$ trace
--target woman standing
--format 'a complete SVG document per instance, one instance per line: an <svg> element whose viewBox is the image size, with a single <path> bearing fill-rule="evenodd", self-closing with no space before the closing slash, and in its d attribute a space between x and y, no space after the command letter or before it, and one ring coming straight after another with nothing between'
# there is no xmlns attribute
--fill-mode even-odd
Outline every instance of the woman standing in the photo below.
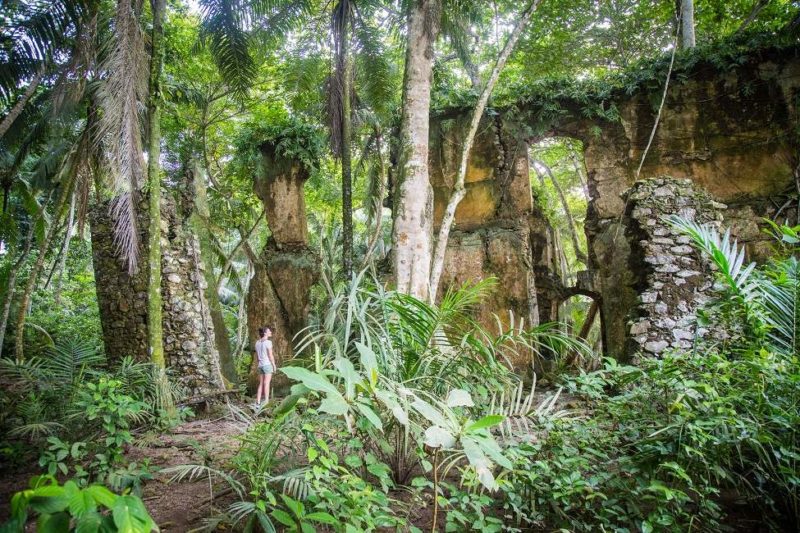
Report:
<svg viewBox="0 0 800 533"><path fill-rule="evenodd" d="M255 354L258 360L259 383L256 398L256 407L261 407L261 401L263 396L265 405L269 400L271 376L277 369L273 353L273 344L271 340L272 334L272 330L270 326L266 326L258 330L260 338L255 342Z"/></svg>

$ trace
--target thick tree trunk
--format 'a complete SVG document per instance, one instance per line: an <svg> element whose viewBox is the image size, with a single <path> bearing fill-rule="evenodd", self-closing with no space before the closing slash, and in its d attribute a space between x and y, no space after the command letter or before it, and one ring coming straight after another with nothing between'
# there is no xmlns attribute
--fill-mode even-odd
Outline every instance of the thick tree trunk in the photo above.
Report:
<svg viewBox="0 0 800 533"><path fill-rule="evenodd" d="M148 188L149 192L148 241L148 288L147 311L147 331L150 360L158 368L163 370L166 366L163 343L162 303L161 280L162 276L161 253L161 199L160 166L160 82L163 60L163 27L166 5L166 0L152 0L153 25L151 39L150 80L148 107Z"/></svg>
<svg viewBox="0 0 800 533"><path fill-rule="evenodd" d="M544 168L551 182L556 190L563 208L575 254L577 259L582 263L587 264L587 258L581 247L577 229L574 219L569 208L568 202L562 188L548 165L538 160L535 164ZM537 172L540 171L535 167Z"/></svg>
<svg viewBox="0 0 800 533"><path fill-rule="evenodd" d="M7 284L3 306L2 315L0 318L0 356L2 356L4 338L14 294L16 290L17 277L20 270L28 257L32 246L36 222L32 220L25 238L25 244L20 256L17 260L11 267L8 274Z"/></svg>
<svg viewBox="0 0 800 533"><path fill-rule="evenodd" d="M432 303L435 299L444 264L445 254L451 228L455 219L455 215L458 205L466 194L465 181L469 156L479 124L486 106L500 75L522 32L542 0L533 0L528 5L518 20L497 60L475 107L467 135L463 142L458 174L444 213L435 247L430 277L430 288L429 299Z"/></svg>
<svg viewBox="0 0 800 533"><path fill-rule="evenodd" d="M681 24L682 47L686 49L694 47L696 43L695 36L694 9L694 0L681 0L681 10L680 14Z"/></svg>
<svg viewBox="0 0 800 533"><path fill-rule="evenodd" d="M31 80L23 95L18 99L14 106L2 120L0 123L0 138L2 138L14 122L22 112L25 106L36 90L43 76L43 69L40 69L37 73Z"/></svg>
<svg viewBox="0 0 800 533"><path fill-rule="evenodd" d="M439 30L441 0L414 0L409 8L407 45L403 91L403 103L400 134L400 148L394 208L393 245L393 266L398 291L423 299L428 299L431 261L433 225L433 194L429 179L428 155L429 147L429 116L435 41Z"/></svg>

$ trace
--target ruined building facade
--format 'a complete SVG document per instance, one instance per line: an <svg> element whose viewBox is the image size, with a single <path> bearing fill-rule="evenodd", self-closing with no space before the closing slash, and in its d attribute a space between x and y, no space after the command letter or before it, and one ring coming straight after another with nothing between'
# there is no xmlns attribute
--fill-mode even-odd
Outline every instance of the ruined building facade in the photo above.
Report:
<svg viewBox="0 0 800 533"><path fill-rule="evenodd" d="M590 295L599 302L605 353L623 358L638 352L657 354L670 347L686 347L696 330L684 319L709 297L711 274L694 251L662 221L665 215L680 214L693 220L729 227L753 258L763 256L768 238L761 232L763 216L796 217L797 196L800 192L798 114L800 94L800 47L791 48L754 50L740 64L721 67L701 60L672 80L658 125L640 172L638 168L649 141L663 88L612 95L602 106L617 109L618 119L585 118L584 103L561 97L559 118L551 119L545 133L526 136L524 132L542 121L536 111L515 110L486 123L473 151L467 181L471 183L448 253L448 278L451 283L493 274L501 279L495 297L483 307L480 314L522 314L537 301L540 322L554 317L551 304L577 293ZM532 197L527 171L527 144L558 135L582 141L590 195L586 226L590 266L574 287L561 286L548 251L549 230ZM459 144L440 130L433 129L441 146L431 156L434 183L448 186ZM437 207L446 202L446 190L437 195ZM439 120L443 124L460 120L452 115Z"/></svg>
<svg viewBox="0 0 800 533"><path fill-rule="evenodd" d="M671 348L686 348L700 332L691 320L694 311L712 296L711 272L694 250L664 222L664 216L676 213L702 223L728 227L754 258L765 255L766 239L760 230L762 217L796 218L800 178L798 154L798 101L800 97L800 46L752 50L727 66L700 60L673 75L655 134L650 140L664 85L612 92L597 106L616 113L590 116L582 99L560 95L546 105L532 100L483 119L470 157L465 196L456 213L440 290L494 275L498 286L479 308L479 319L491 330L513 323L537 324L557 318L558 304L574 294L588 295L599 303L604 352L621 359L637 353L657 355ZM264 204L271 235L258 263L247 299L251 339L260 325L272 324L282 332L275 340L278 355L292 354L292 336L306 325L311 289L318 276L318 260L308 245L303 186L309 172L298 162L279 157L268 145L262 148L264 172L255 178L254 190ZM213 335L201 287L203 280L196 244L178 212L166 212L163 236L165 338L168 361L187 375L187 384L218 383ZM530 189L529 144L559 136L579 139L583 145L590 197L586 223L589 265L575 286L566 286L559 276L553 252L553 232ZM145 279L141 274L130 279L113 257L108 220L98 217L92 227L98 292L107 350L112 358L128 354L142 359L145 348ZM432 117L430 162L436 221L440 218L455 177L470 110L451 110Z"/></svg>

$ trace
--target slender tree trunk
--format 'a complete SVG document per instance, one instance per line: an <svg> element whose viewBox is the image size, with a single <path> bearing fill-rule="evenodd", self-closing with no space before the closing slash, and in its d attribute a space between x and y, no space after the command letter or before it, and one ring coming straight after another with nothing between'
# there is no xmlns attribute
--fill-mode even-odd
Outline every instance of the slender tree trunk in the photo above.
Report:
<svg viewBox="0 0 800 533"><path fill-rule="evenodd" d="M445 255L450 231L454 221L457 207L466 194L465 181L469 156L479 124L486 106L500 75L522 32L542 0L533 0L528 5L518 20L497 60L475 107L467 134L462 146L459 169L455 184L444 213L435 247L430 277L430 288L429 299L432 303L435 299L444 264Z"/></svg>
<svg viewBox="0 0 800 533"><path fill-rule="evenodd" d="M191 219L191 224L200 244L200 260L203 264L203 275L206 283L205 292L205 297L208 304L215 336L215 343L219 353L220 369L227 386L236 384L238 379L227 329L224 320L211 259L211 240L206 222L210 216L206 193L206 184L202 172L199 168L194 171L187 173L192 182L188 184L189 190L193 191L194 207Z"/></svg>
<svg viewBox="0 0 800 533"><path fill-rule="evenodd" d="M265 212L263 209L260 215L252 227L246 232L241 228L239 229L241 238L240 240L226 258L226 261L222 268L218 277L214 284L217 294L222 290L227 276L233 265L233 260L235 256L258 227L265 216Z"/></svg>
<svg viewBox="0 0 800 533"><path fill-rule="evenodd" d="M393 237L393 267L398 291L424 300L428 298L432 247L433 221L433 192L429 180L428 154L429 148L429 116L435 41L439 30L441 0L414 0L409 7L407 44L405 65L397 183L395 189Z"/></svg>
<svg viewBox="0 0 800 533"><path fill-rule="evenodd" d="M350 21L350 9L348 0L342 0L345 4L341 25L341 35L339 55L339 67L342 73L341 82L341 92L342 112L341 123L341 142L342 198L343 234L343 271L345 278L348 282L352 278L353 260L353 217L352 194L352 159L351 148L352 126L351 114L352 66L349 47Z"/></svg>
<svg viewBox="0 0 800 533"><path fill-rule="evenodd" d="M65 232L64 243L61 251L57 269L58 275L54 292L54 302L56 306L60 305L63 277L65 269L74 227L75 208L76 200L76 194L72 194L69 213Z"/></svg>
<svg viewBox="0 0 800 533"><path fill-rule="evenodd" d="M757 0L748 16L736 30L735 35L741 34L751 23L755 21L760 12L769 4L769 0Z"/></svg>
<svg viewBox="0 0 800 533"><path fill-rule="evenodd" d="M597 315L599 308L597 300L593 299L591 304L587 312L586 318L583 323L580 331L578 337L583 340L586 340Z"/></svg>
<svg viewBox="0 0 800 533"><path fill-rule="evenodd" d="M165 370L166 366L163 342L162 303L161 204L160 152L161 79L164 55L163 30L167 0L151 0L153 23L151 37L151 49L148 106L148 158L147 179L149 195L148 200L148 289L147 312L147 334L150 359L156 369L157 387L162 408L169 413L174 412L174 407Z"/></svg>
<svg viewBox="0 0 800 533"><path fill-rule="evenodd" d="M17 260L11 267L8 274L7 284L3 306L2 315L0 318L0 356L2 356L3 348L4 338L14 294L16 290L17 277L20 270L27 259L32 246L36 223L35 221L31 221L28 231L25 238L25 244L20 256Z"/></svg>
<svg viewBox="0 0 800 533"><path fill-rule="evenodd" d="M681 23L682 47L686 49L694 47L696 43L695 36L694 9L694 0L681 0L680 17Z"/></svg>
<svg viewBox="0 0 800 533"><path fill-rule="evenodd" d="M582 251L577 229L576 224L569 208L568 202L562 188L548 165L538 160L536 164L544 168L551 182L556 190L563 208L575 254L577 259L583 263L587 264L586 254ZM535 167L537 172L540 171Z"/></svg>
<svg viewBox="0 0 800 533"><path fill-rule="evenodd" d="M16 326L15 351L16 361L24 361L24 328L29 305L39 274L44 264L47 252L54 237L67 199L71 193L75 174L71 174L68 180L64 182L53 212L53 218L38 249L38 255L30 274L19 304Z"/></svg>
<svg viewBox="0 0 800 533"><path fill-rule="evenodd" d="M382 137L380 131L376 128L376 149L379 166L379 190L376 199L374 228L361 265L362 270L368 265L377 243L380 238L382 226L382 218L383 201L386 190L386 184L385 167L382 150Z"/></svg>
<svg viewBox="0 0 800 533"><path fill-rule="evenodd" d="M582 163L577 153L570 146L570 157L572 161L576 174L578 178L587 201L590 199L590 195L588 185L588 177L585 175Z"/></svg>
<svg viewBox="0 0 800 533"><path fill-rule="evenodd" d="M153 23L151 43L150 76L148 106L148 171L147 178L149 195L148 246L148 287L147 320L148 343L151 362L159 369L166 368L163 343L162 304L161 282L162 278L161 259L161 210L160 153L161 75L163 60L163 27L166 5L166 0L151 0Z"/></svg>
<svg viewBox="0 0 800 533"><path fill-rule="evenodd" d="M31 80L23 95L18 99L14 106L2 120L0 123L0 138L3 137L10 127L22 112L25 106L36 90L43 77L43 67L37 73Z"/></svg>

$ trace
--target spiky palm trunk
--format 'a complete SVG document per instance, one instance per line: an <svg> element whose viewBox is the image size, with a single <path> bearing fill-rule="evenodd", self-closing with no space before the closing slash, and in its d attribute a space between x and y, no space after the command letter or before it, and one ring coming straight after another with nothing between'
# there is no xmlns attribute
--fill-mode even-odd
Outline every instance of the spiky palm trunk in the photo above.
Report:
<svg viewBox="0 0 800 533"><path fill-rule="evenodd" d="M343 35L344 75L342 87L343 92L342 99L342 190L343 242L343 268L345 279L350 280L352 276L353 262L353 216L352 193L352 164L351 145L352 131L351 108L351 86L352 82L351 71L351 61L349 57L347 42L348 36L346 28Z"/></svg>
<svg viewBox="0 0 800 533"><path fill-rule="evenodd" d="M441 4L440 0L415 0L409 7L406 59L405 64L398 172L394 205L393 246L393 267L398 291L426 300L429 293L429 277L432 253L433 215L433 194L429 179L428 153L429 149L429 116L435 41L439 30Z"/></svg>
<svg viewBox="0 0 800 533"><path fill-rule="evenodd" d="M352 123L351 111L352 71L349 44L352 20L352 7L351 0L340 0L334 7L332 18L332 25L336 66L334 84L336 98L332 112L331 134L333 151L341 159L342 215L342 256L343 276L348 280L352 277L353 247L352 188L352 157L351 153Z"/></svg>

